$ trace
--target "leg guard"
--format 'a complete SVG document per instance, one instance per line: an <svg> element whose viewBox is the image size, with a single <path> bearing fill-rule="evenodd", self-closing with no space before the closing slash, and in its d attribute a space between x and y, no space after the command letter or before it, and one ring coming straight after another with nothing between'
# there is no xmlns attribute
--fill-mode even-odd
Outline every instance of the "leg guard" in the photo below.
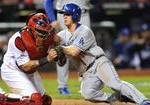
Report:
<svg viewBox="0 0 150 105"><path fill-rule="evenodd" d="M24 102L0 102L0 105L36 105L34 103Z"/></svg>
<svg viewBox="0 0 150 105"><path fill-rule="evenodd" d="M2 100L4 101L0 100L0 105L35 105L35 103L31 101L21 101L13 99L8 99L10 100Z"/></svg>
<svg viewBox="0 0 150 105"><path fill-rule="evenodd" d="M0 105L37 105L33 102L35 101L27 100L21 100L18 98L12 98L8 97L4 94L0 94Z"/></svg>
<svg viewBox="0 0 150 105"><path fill-rule="evenodd" d="M43 105L42 102L42 97L40 93L33 93L31 96L31 100L34 101L34 105Z"/></svg>
<svg viewBox="0 0 150 105"><path fill-rule="evenodd" d="M52 98L49 96L45 94L44 94L42 98L43 100L43 105L51 105L52 103Z"/></svg>

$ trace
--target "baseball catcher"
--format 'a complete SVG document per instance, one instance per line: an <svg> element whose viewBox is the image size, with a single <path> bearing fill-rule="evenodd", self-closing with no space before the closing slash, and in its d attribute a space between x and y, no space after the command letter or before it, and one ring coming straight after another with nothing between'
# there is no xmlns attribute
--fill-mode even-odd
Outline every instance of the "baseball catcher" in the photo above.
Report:
<svg viewBox="0 0 150 105"><path fill-rule="evenodd" d="M10 91L14 94L20 95L19 100L20 98L19 103L23 103L21 104L17 104L13 102L13 103L9 105L51 105L52 101L51 97L47 95L46 96L45 90L43 87L42 81L40 75L39 77L38 68L54 60L57 56L57 52L53 49L52 49L54 45L54 41L53 41L55 34L55 30L50 24L50 22L47 16L43 13L36 13L29 16L26 22L26 26L24 27L19 31L14 34L10 39L8 43L8 48L6 54L5 52L3 63L1 68L1 72L2 78L10 88ZM8 98L6 97L2 98L3 102L10 103ZM22 97L26 97L27 95L29 101L21 101ZM6 104L1 104L4 105Z"/></svg>

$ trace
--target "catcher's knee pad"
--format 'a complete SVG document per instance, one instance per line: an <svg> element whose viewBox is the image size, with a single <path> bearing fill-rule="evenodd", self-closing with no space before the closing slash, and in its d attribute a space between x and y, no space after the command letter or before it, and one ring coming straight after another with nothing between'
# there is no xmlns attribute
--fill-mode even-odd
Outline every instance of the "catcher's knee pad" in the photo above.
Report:
<svg viewBox="0 0 150 105"><path fill-rule="evenodd" d="M48 95L44 94L42 98L43 100L43 105L51 105L52 103L52 98Z"/></svg>
<svg viewBox="0 0 150 105"><path fill-rule="evenodd" d="M35 104L33 105L42 105L42 95L39 93L33 93L31 96L31 100L34 101Z"/></svg>

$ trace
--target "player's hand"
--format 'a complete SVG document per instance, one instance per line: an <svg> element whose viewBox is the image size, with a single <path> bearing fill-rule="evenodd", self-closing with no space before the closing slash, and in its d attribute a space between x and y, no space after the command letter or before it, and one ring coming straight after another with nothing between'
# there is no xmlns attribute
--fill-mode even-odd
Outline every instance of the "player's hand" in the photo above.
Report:
<svg viewBox="0 0 150 105"><path fill-rule="evenodd" d="M57 65L62 66L66 64L67 59L63 51L63 50L62 46L58 46L53 49L55 49L57 53L57 56L54 60L59 64Z"/></svg>
<svg viewBox="0 0 150 105"><path fill-rule="evenodd" d="M50 49L48 53L47 58L49 62L53 60L57 57L57 53L55 49Z"/></svg>
<svg viewBox="0 0 150 105"><path fill-rule="evenodd" d="M59 45L61 41L61 38L57 35L55 35L53 40L54 40L55 45Z"/></svg>
<svg viewBox="0 0 150 105"><path fill-rule="evenodd" d="M60 29L60 25L59 25L58 21L54 21L51 23L52 27L53 27L58 31Z"/></svg>

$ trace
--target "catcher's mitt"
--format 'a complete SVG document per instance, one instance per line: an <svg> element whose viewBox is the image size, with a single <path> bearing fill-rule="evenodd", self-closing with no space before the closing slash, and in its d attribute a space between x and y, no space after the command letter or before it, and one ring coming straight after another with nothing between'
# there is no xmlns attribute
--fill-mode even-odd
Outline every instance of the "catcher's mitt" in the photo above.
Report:
<svg viewBox="0 0 150 105"><path fill-rule="evenodd" d="M55 60L58 64L59 66L63 66L66 62L67 60L66 55L65 55L61 46L58 46L53 49L55 49L57 53L57 58L56 56Z"/></svg>

